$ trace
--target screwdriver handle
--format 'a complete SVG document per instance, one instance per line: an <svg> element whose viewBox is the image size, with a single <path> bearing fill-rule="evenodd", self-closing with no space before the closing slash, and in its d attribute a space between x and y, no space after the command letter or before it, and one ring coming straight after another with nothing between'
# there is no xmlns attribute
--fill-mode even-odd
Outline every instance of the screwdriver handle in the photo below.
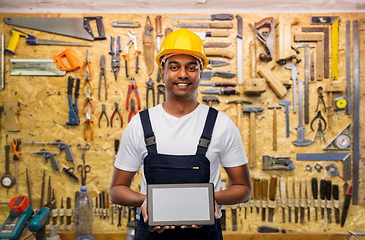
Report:
<svg viewBox="0 0 365 240"><path fill-rule="evenodd" d="M251 182L251 189L252 191L250 199L252 199L250 200L254 199L254 179L255 179L253 175L250 176Z"/></svg>
<svg viewBox="0 0 365 240"><path fill-rule="evenodd" d="M286 182L285 178L280 178L280 187L281 199L284 200L286 199Z"/></svg>
<svg viewBox="0 0 365 240"><path fill-rule="evenodd" d="M261 189L261 196L262 200L267 200L268 192L268 179L264 178L263 180L262 178Z"/></svg>
<svg viewBox="0 0 365 240"><path fill-rule="evenodd" d="M320 184L320 198L321 200L325 200L326 196L326 190L327 192L326 188L327 182L325 179L321 179Z"/></svg>
<svg viewBox="0 0 365 240"><path fill-rule="evenodd" d="M275 200L276 196L277 184L277 178L276 176L272 176L270 180L270 184L269 195L270 200L273 200L271 201Z"/></svg>
<svg viewBox="0 0 365 240"><path fill-rule="evenodd" d="M326 187L326 198L327 200L331 200L332 192L332 184L330 180L327 180Z"/></svg>
<svg viewBox="0 0 365 240"><path fill-rule="evenodd" d="M337 184L333 184L333 199L335 200L339 200L339 186Z"/></svg>
<svg viewBox="0 0 365 240"><path fill-rule="evenodd" d="M287 185L288 200L289 199L293 199L293 195L294 183L293 178L288 178Z"/></svg>
<svg viewBox="0 0 365 240"><path fill-rule="evenodd" d="M17 138L14 138L12 142L14 153L13 160L18 161L19 159L19 153L21 141Z"/></svg>
<svg viewBox="0 0 365 240"><path fill-rule="evenodd" d="M318 182L317 178L312 178L312 187L313 199L318 199Z"/></svg>
<svg viewBox="0 0 365 240"><path fill-rule="evenodd" d="M261 198L261 186L260 182L261 183L259 178L255 178L254 183L254 195L255 199L260 200Z"/></svg>
<svg viewBox="0 0 365 240"><path fill-rule="evenodd" d="M296 199L300 199L300 180L299 178L295 178L294 181L294 198Z"/></svg>
<svg viewBox="0 0 365 240"><path fill-rule="evenodd" d="M307 191L306 184L306 180L307 179L303 178L301 180L301 189L300 187L301 191L301 198L302 200L306 199L306 189Z"/></svg>
<svg viewBox="0 0 365 240"><path fill-rule="evenodd" d="M312 199L312 187L311 180L310 178L306 178L307 194L307 198L308 200Z"/></svg>

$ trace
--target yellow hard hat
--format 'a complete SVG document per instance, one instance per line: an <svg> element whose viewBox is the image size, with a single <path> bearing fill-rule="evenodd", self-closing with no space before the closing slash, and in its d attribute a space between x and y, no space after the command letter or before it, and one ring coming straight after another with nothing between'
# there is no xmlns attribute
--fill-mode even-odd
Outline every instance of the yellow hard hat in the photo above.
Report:
<svg viewBox="0 0 365 240"><path fill-rule="evenodd" d="M208 64L208 59L205 54L204 44L199 36L188 29L182 28L167 35L162 43L160 51L156 57L156 62L159 67L162 68L161 62L163 57L168 54L186 54L200 57L203 62L202 70L204 70Z"/></svg>

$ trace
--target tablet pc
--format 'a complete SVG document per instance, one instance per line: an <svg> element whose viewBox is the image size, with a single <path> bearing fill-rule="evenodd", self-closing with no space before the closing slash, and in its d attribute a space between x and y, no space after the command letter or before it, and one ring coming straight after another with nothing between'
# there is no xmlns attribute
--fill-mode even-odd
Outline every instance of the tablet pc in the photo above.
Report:
<svg viewBox="0 0 365 240"><path fill-rule="evenodd" d="M215 209L214 194L213 183L198 183L196 184L152 184L147 186L147 202L148 224L150 226L164 226L169 225L180 226L184 225L188 226L193 224L198 225L213 225L215 221L214 213Z"/></svg>

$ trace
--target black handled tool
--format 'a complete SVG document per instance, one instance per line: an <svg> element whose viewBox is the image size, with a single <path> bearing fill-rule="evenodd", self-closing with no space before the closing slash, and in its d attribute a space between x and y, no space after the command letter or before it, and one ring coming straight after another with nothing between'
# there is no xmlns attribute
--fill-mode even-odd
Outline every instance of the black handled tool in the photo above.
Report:
<svg viewBox="0 0 365 240"><path fill-rule="evenodd" d="M340 219L339 202L339 186L337 184L333 184L333 192L334 208L335 218L336 224L339 224L340 223Z"/></svg>
<svg viewBox="0 0 365 240"><path fill-rule="evenodd" d="M327 210L327 214L328 220L327 218L328 223L331 223L332 221L331 213L332 207L332 200L331 202L332 194L332 184L330 180L327 180L326 187L326 198L327 200L326 204Z"/></svg>
<svg viewBox="0 0 365 240"><path fill-rule="evenodd" d="M352 186L349 186L347 190L345 199L342 212L341 223L341 227L343 227L345 223L347 215L351 200L352 194Z"/></svg>
<svg viewBox="0 0 365 240"><path fill-rule="evenodd" d="M321 179L320 184L320 191L321 207L321 219L325 219L324 218L325 202L327 189L326 190L327 182L325 179Z"/></svg>
<svg viewBox="0 0 365 240"><path fill-rule="evenodd" d="M318 215L317 217L318 209L318 182L317 178L312 178L312 191L314 202L315 210L316 222L318 219Z"/></svg>

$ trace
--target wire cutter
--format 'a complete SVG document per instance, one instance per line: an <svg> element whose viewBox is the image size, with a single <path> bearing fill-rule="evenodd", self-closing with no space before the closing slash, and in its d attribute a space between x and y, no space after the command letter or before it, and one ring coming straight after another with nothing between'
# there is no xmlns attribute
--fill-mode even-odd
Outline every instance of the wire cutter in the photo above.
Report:
<svg viewBox="0 0 365 240"><path fill-rule="evenodd" d="M323 95L322 96L323 90L324 89L320 86L321 87L318 87L317 91L319 95L318 98L318 100L316 112L319 110L319 105L321 101L324 106L324 112L326 112L326 107Z"/></svg>
<svg viewBox="0 0 365 240"><path fill-rule="evenodd" d="M123 119L121 114L119 110L119 105L118 107L119 103L117 102L115 102L115 108L113 114L112 114L110 122L111 122L111 127L113 127L113 120L116 112L117 113L118 113L119 116L121 121L121 127L123 127Z"/></svg>
<svg viewBox="0 0 365 240"><path fill-rule="evenodd" d="M87 132L88 128L90 128L91 136L90 134L91 140L92 142L93 140L93 121L91 121L90 105L88 105L88 109L86 113L86 118L84 130L84 140L87 141Z"/></svg>
<svg viewBox="0 0 365 240"><path fill-rule="evenodd" d="M88 106L91 105L91 111L93 114L95 109L94 106L93 100L90 96L90 91L91 91L89 87L87 90L86 98L83 105L83 112L85 115L88 109Z"/></svg>
<svg viewBox="0 0 365 240"><path fill-rule="evenodd" d="M154 82L150 77L148 82L147 80L146 82L147 86L146 93L146 103L147 109L149 105L148 104L149 90L153 91L152 92L153 106L155 106L155 97Z"/></svg>
<svg viewBox="0 0 365 240"><path fill-rule="evenodd" d="M99 118L98 124L99 128L101 127L100 124L101 119L104 114L107 121L107 128L109 125L109 120L106 113L105 108L105 104L102 104L102 110L101 114Z"/></svg>
<svg viewBox="0 0 365 240"><path fill-rule="evenodd" d="M115 77L115 81L117 81L117 74L119 70L120 67L119 54L122 50L120 48L120 36L118 36L116 40L117 45L116 52L113 51L114 37L111 37L111 41L110 46L111 51L109 53L112 57L111 62L111 66Z"/></svg>
<svg viewBox="0 0 365 240"><path fill-rule="evenodd" d="M136 68L135 73L138 73L138 61L139 57L138 57L141 52L137 50L137 34L134 32L130 30L129 29L128 34L130 38L128 42L126 44L126 52L123 56L125 60L125 63L126 77L129 77L128 70L129 52L129 47L133 44L134 44L136 60Z"/></svg>
<svg viewBox="0 0 365 240"><path fill-rule="evenodd" d="M100 75L99 82L98 97L100 101L100 94L101 82L103 75L104 77L105 93L105 100L107 100L107 86L106 81L105 64L105 56L103 55L101 55L100 62Z"/></svg>
<svg viewBox="0 0 365 240"><path fill-rule="evenodd" d="M314 131L313 126L314 121L317 119L319 119L323 121L324 123L324 127L323 131L325 131L327 126L327 124L321 113L321 111L318 111L317 115L315 117L311 122L311 130Z"/></svg>
<svg viewBox="0 0 365 240"><path fill-rule="evenodd" d="M132 77L130 78L130 82L128 91L126 101L126 109L129 110L128 105L130 97L132 91L134 90L136 95L138 106L138 110L140 110L140 100L137 88L137 84L135 84L135 79L136 78Z"/></svg>
<svg viewBox="0 0 365 240"><path fill-rule="evenodd" d="M84 94L86 94L86 90L89 89L90 89L90 94L94 93L93 92L93 87L89 73L89 68L87 65L86 70L85 74L86 73L85 79L82 85L82 89ZM85 86L88 85L89 85L89 87ZM90 71L91 73L91 70Z"/></svg>
<svg viewBox="0 0 365 240"><path fill-rule="evenodd" d="M136 114L137 114L137 112L135 108L135 104L134 99L131 99L130 102L130 110L128 120L129 123L131 119L133 113Z"/></svg>
<svg viewBox="0 0 365 240"><path fill-rule="evenodd" d="M89 67L90 71L90 77L92 74L91 62L89 60L89 52L87 48L86 53L86 55L84 64L83 64L81 73L81 77L83 77L83 73L86 67L87 70ZM86 70L85 73L86 75Z"/></svg>

